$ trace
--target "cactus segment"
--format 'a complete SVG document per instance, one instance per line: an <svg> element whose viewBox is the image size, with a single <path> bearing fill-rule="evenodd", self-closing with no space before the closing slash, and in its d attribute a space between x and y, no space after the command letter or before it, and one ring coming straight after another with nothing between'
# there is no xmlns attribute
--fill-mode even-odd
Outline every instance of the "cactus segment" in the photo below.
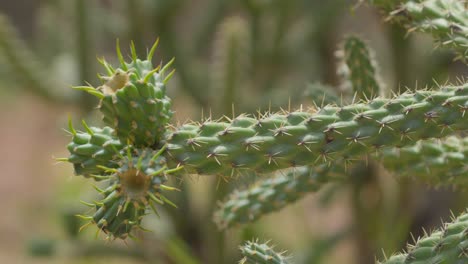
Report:
<svg viewBox="0 0 468 264"><path fill-rule="evenodd" d="M459 58L464 60L468 59L468 8L465 1L455 0L423 0L421 1L407 1L397 6L395 10L390 12L389 19L396 22L404 25L408 28L409 32L417 31L432 34L438 45L454 48L459 53Z"/></svg>
<svg viewBox="0 0 468 264"><path fill-rule="evenodd" d="M117 168L118 164L112 161L117 160L119 151L123 148L123 146L118 139L113 136L113 129L109 127L99 128L86 126L86 132L76 132L70 123L70 130L72 134L72 140L67 147L71 155L67 159L67 161L73 164L75 174L93 178L99 180L99 177L94 177L94 175L102 175L107 173L101 167Z"/></svg>
<svg viewBox="0 0 468 264"><path fill-rule="evenodd" d="M468 212L465 212L455 219L450 223L445 223L441 229L425 235L424 237L418 239L414 245L408 245L406 252L392 256L384 261L378 263L383 264L412 264L427 263L464 264L468 263Z"/></svg>
<svg viewBox="0 0 468 264"><path fill-rule="evenodd" d="M343 171L341 166L328 167L327 165L321 165L314 168L307 166L295 168L284 172L279 172L274 177L261 180L247 189L242 191L234 191L229 197L226 202L220 204L220 208L214 213L214 219L219 229L223 230L240 224L244 224L255 221L262 216L269 213L280 210L287 205L293 203L309 193L319 190L325 184L333 179L332 175L340 175Z"/></svg>
<svg viewBox="0 0 468 264"><path fill-rule="evenodd" d="M170 98L166 94L166 83L172 74L170 73L166 76L168 67L170 67L173 61L162 67L160 65L154 69L150 60L142 60L135 58L129 63L125 62L121 53L119 46L117 46L117 53L119 58L120 64L119 68L115 69L103 60L99 60L105 68L109 76L100 76L106 82L101 86L97 88L91 87L76 87L82 90L84 90L100 99L99 108L103 116L103 120L106 125L113 127L118 138L123 142L129 142L133 145L139 147L149 147L160 142L166 127L172 117L171 102ZM154 53L155 44L151 50L148 58L152 57Z"/></svg>
<svg viewBox="0 0 468 264"><path fill-rule="evenodd" d="M314 167L307 166L295 168L283 173L278 173L275 177L260 180L245 190L233 192L225 202L221 203L214 215L214 220L221 230L255 221L266 214L278 211L288 205L297 201L309 193L318 191L324 185L345 175L345 167L334 163L330 168L325 165ZM436 185L452 185L463 189L468 187L468 139L460 139L456 137L450 137L440 143L435 140L421 141L415 144L401 148L385 148L377 156L382 162L385 168L395 173L400 177L411 177L416 180L423 181Z"/></svg>
<svg viewBox="0 0 468 264"><path fill-rule="evenodd" d="M468 117L465 113L468 106L468 83L460 86L447 86L437 90L427 90L414 93L405 93L391 99L377 98L368 102L353 104L341 107L327 106L314 113L301 111L296 111L285 114L273 114L259 119L240 116L229 122L217 122L207 121L201 124L186 124L167 134L168 149L166 156L169 164L184 165L188 173L230 175L244 169L253 170L259 173L265 173L296 166L312 165L337 160L348 161L361 155L385 147L401 147L413 144L418 140L443 137L458 131L468 130Z"/></svg>
<svg viewBox="0 0 468 264"><path fill-rule="evenodd" d="M109 185L105 190L96 189L105 197L93 205L96 211L89 219L98 226L98 228L108 235L108 238L118 238L125 239L134 228L140 228L141 220L146 213L147 208L153 209L156 213L155 204L163 204L167 203L173 205L161 192L163 190L177 190L164 185L167 179L167 175L172 171L166 168L165 158L161 156L161 151L157 152L151 149L135 150L128 148L122 151L117 169L101 167L102 169L113 173L108 177L109 181Z"/></svg>
<svg viewBox="0 0 468 264"><path fill-rule="evenodd" d="M400 177L410 177L418 181L426 182L432 185L451 185L463 189L468 188L468 138L449 137L440 142L436 140L421 141L411 146L400 148L384 148L379 155L384 167Z"/></svg>
<svg viewBox="0 0 468 264"><path fill-rule="evenodd" d="M377 74L376 65L377 65L373 57L373 53L362 40L355 36L351 36L346 39L343 45L342 55L343 62L341 66L341 71L344 76L343 85L352 87L352 89L358 98L362 98L371 99L377 97L380 93L381 89Z"/></svg>
<svg viewBox="0 0 468 264"><path fill-rule="evenodd" d="M240 262L240 264L288 264L287 257L283 256L284 252L280 253L275 252L273 248L266 243L260 244L256 241L248 241L246 244L240 247L241 252L244 257Z"/></svg>

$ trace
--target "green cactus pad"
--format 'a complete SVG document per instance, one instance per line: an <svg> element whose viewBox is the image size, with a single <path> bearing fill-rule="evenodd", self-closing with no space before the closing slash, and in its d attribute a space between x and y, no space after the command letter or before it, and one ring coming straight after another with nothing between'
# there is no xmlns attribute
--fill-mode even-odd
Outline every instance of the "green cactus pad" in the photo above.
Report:
<svg viewBox="0 0 468 264"><path fill-rule="evenodd" d="M207 121L200 124L186 124L167 134L168 149L166 156L170 164L183 165L189 173L230 175L242 170L248 169L263 173L296 166L311 165L338 160L348 161L359 156L388 146L401 147L413 144L418 140L443 137L458 131L468 130L468 117L465 113L468 106L468 83L460 86L447 86L435 91L430 90L413 93L406 93L390 99L377 98L368 102L339 107L327 106L316 112L295 111L284 114L273 114L258 119L244 116L240 116L228 122L215 122Z"/></svg>
<svg viewBox="0 0 468 264"><path fill-rule="evenodd" d="M372 52L362 40L354 36L350 36L344 41L342 53L343 59L342 69L345 86L350 86L358 98L364 98L371 99L377 97L380 93L380 83L376 71L376 64Z"/></svg>
<svg viewBox="0 0 468 264"><path fill-rule="evenodd" d="M288 264L287 257L283 256L284 252L280 253L275 252L273 248L266 243L261 244L255 241L248 241L246 244L240 247L241 252L244 257L240 262L240 264Z"/></svg>
<svg viewBox="0 0 468 264"><path fill-rule="evenodd" d="M401 254L395 255L384 261L378 263L383 264L419 264L428 263L447 264L468 264L468 212L465 212L450 223L446 223L441 229L426 235L423 237L418 239L414 245L408 245L406 252Z"/></svg>
<svg viewBox="0 0 468 264"><path fill-rule="evenodd" d="M105 174L104 170L99 166L103 166L111 168L115 168L119 165L112 161L117 159L119 152L123 147L119 140L113 136L113 129L109 127L100 128L92 127L87 127L85 123L86 132L78 132L72 127L70 122L70 131L72 134L72 140L67 147L71 155L65 160L73 164L75 174L87 177L92 177L95 175Z"/></svg>
<svg viewBox="0 0 468 264"><path fill-rule="evenodd" d="M101 99L99 108L103 115L103 120L106 125L113 127L118 138L123 142L130 142L130 144L140 147L149 147L160 142L166 127L172 117L171 104L171 100L166 94L166 83L172 75L172 73L164 77L166 71L170 66L172 61L161 68L160 66L154 68L151 62L152 56L156 47L157 42L150 52L146 60L142 61L134 55L131 63L126 63L123 59L119 46L117 50L121 63L118 69L115 69L103 60L100 61L105 67L109 76L101 78L107 81L101 86L97 88L85 86L74 88L84 90ZM132 53L134 53L134 49L132 45Z"/></svg>
<svg viewBox="0 0 468 264"><path fill-rule="evenodd" d="M165 159L160 155L163 149L156 153L153 149L135 150L131 150L128 147L120 157L119 165L118 169L108 168L102 168L112 174L107 176L103 175L100 177L109 179L109 186L103 190L96 188L104 197L102 200L89 205L95 208L96 212L91 216L83 216L81 217L97 225L100 230L107 234L109 239L118 238L125 239L134 228L140 228L141 220L146 213L147 208L151 208L156 212L154 203L175 205L162 195L162 190L177 190L174 188L163 185L167 179L167 175L176 170L171 170L167 169Z"/></svg>

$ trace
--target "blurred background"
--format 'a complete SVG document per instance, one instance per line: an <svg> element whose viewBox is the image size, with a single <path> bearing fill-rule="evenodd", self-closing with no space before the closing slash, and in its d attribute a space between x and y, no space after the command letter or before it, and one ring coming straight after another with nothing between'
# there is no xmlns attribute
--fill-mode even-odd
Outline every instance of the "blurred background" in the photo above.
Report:
<svg viewBox="0 0 468 264"><path fill-rule="evenodd" d="M125 54L129 54L128 45L133 39L140 55L144 55L158 36L161 40L155 63L175 58L176 73L168 85L176 113L172 123L177 124L206 117L270 111L314 105L308 89L319 85L335 91L340 91L339 60L335 54L346 35L355 34L366 40L375 53L380 75L387 88L397 91L407 86L411 88L429 86L456 80L456 76L466 76L468 68L459 62L453 62L454 55L450 51L433 49L432 39L423 35L407 35L403 28L383 22L383 16L374 8L344 0L237 0L19 0L13 1L1 0L0 5L0 203L3 212L0 218L0 263L172 263L176 264L235 263L241 258L237 246L247 239L273 240L278 249L287 249L298 263L374 263L374 258L382 258L382 249L389 254L401 249L410 238L410 231L416 237L422 233L422 227L430 229L440 224L440 219L448 220L450 209L456 214L464 209L467 195L450 189L432 189L412 181L396 179L380 168L372 168L379 173L353 172L347 182L332 184L281 211L262 218L259 222L220 233L212 221L212 214L217 202L234 188L243 188L257 178L254 174L227 184L209 176L189 176L177 185L184 190L171 199L179 205L179 209L161 208L161 217L146 216L144 226L154 232L139 234L140 241L105 243L101 237L95 239L95 226L78 233L82 224L74 215L88 209L79 202L94 200L95 194L91 182L74 176L71 165L55 163L54 157L67 157L66 145L70 138L63 129L69 115L77 124L81 118L94 125L101 125L99 113L93 110L98 102L86 93L73 91L70 86L88 83L100 86L96 73L104 73L95 58L102 57L115 64L115 41L119 38Z"/></svg>

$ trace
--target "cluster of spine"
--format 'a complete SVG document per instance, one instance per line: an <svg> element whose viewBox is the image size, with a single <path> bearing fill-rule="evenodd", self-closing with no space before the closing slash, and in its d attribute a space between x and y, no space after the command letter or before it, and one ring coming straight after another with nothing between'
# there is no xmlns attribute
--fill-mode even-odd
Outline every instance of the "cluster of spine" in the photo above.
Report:
<svg viewBox="0 0 468 264"><path fill-rule="evenodd" d="M240 264L288 264L289 262L285 256L283 256L284 252L280 253L275 252L273 248L266 243L261 244L256 241L248 241L246 244L240 247L241 252L244 257L240 262Z"/></svg>
<svg viewBox="0 0 468 264"><path fill-rule="evenodd" d="M346 172L343 165L334 163L328 167L326 164L314 167L308 166L295 168L278 174L274 177L260 180L245 190L233 192L226 201L220 204L219 208L215 213L215 221L221 230L255 221L264 215L280 210L286 206L297 201L309 193L318 191L324 185L330 181L343 178ZM468 139L460 139L456 137L450 137L440 143L435 140L421 141L415 144L401 148L385 148L377 156L386 168L400 177L410 177L436 185L451 185L463 189L468 188L468 143Z"/></svg>
<svg viewBox="0 0 468 264"><path fill-rule="evenodd" d="M430 33L440 45L452 47L459 53L459 57L464 60L468 59L468 7L465 1L455 0L421 0L419 1L407 1L400 4L394 3L395 10L390 13L389 19L401 23L407 27L410 32L415 31ZM383 4L385 9L388 10L388 1L376 1L375 5Z"/></svg>
<svg viewBox="0 0 468 264"><path fill-rule="evenodd" d="M379 81L377 77L376 63L373 57L374 56L372 52L362 40L356 37L350 36L344 42L343 47L339 55L343 57L341 58L343 61L340 68L340 71L343 76L343 86L350 86L356 95L360 98L372 99L378 96L381 90Z"/></svg>
<svg viewBox="0 0 468 264"><path fill-rule="evenodd" d="M382 262L378 262L381 264L414 264L431 263L464 264L468 263L468 212L465 212L450 223L446 223L441 229L428 234L421 238L413 245L408 245L405 253L395 255Z"/></svg>
<svg viewBox="0 0 468 264"><path fill-rule="evenodd" d="M163 184L167 181L167 175L173 171L167 169L165 160L161 155L161 151L157 152L151 149L146 149L140 150L127 147L125 151L125 157L122 153L118 163L118 168L108 168L100 165L100 168L112 174L98 175L95 176L109 181L109 186L104 189L95 188L103 195L103 199L88 205L96 210L93 215L83 215L82 218L96 224L100 230L107 234L109 239L117 238L124 239L128 236L134 228L140 228L141 221L149 206L157 213L154 203L163 204L168 203L174 205L160 192L163 190L176 190Z"/></svg>
<svg viewBox="0 0 468 264"><path fill-rule="evenodd" d="M377 98L368 102L353 104L341 107L327 106L316 112L296 111L285 114L273 114L258 119L244 116L240 116L228 122L217 122L207 121L200 124L186 124L169 133L167 139L168 149L166 156L169 164L184 165L188 173L230 175L247 168L260 173L264 173L296 166L312 165L341 159L348 160L383 147L402 147L412 144L419 139L439 138L452 134L456 131L468 130L468 117L465 113L468 106L468 84L458 86L450 86L442 87L438 90L427 90L402 94L391 99Z"/></svg>
<svg viewBox="0 0 468 264"><path fill-rule="evenodd" d="M102 199L91 204L85 203L96 211L91 215L82 215L81 218L97 225L99 231L106 233L109 239L119 238L124 239L131 235L131 231L137 228L141 228L141 221L149 208L156 212L155 204L168 204L176 206L161 194L164 190L168 191L176 189L164 185L168 174L178 171L181 167L169 169L166 164L166 160L162 154L166 149L163 141L164 133L172 115L171 106L171 100L167 97L165 85L173 73L163 76L171 63L153 68L151 60L157 46L157 40L144 61L137 59L133 42L131 46L132 59L130 63L125 63L117 41L117 53L120 63L119 68L114 68L104 60L99 60L107 72L108 76L100 76L104 83L96 88L89 86L79 86L73 88L83 90L101 99L98 107L103 115L103 121L108 126L101 128L89 127L83 120L84 132L76 131L70 120L69 128L72 139L68 146L70 157L59 160L73 163L75 174L91 178L98 181L103 180L109 184L105 189L95 188L103 195Z"/></svg>

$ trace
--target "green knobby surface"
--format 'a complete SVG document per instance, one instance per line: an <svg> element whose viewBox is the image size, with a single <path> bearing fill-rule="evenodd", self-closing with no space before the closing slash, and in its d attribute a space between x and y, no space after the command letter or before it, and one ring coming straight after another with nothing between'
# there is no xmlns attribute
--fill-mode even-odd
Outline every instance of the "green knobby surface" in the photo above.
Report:
<svg viewBox="0 0 468 264"><path fill-rule="evenodd" d="M256 241L248 241L246 244L240 247L241 252L244 257L240 262L240 264L288 264L287 258L283 256L283 253L279 253L275 252L273 248L266 243L261 244Z"/></svg>
<svg viewBox="0 0 468 264"><path fill-rule="evenodd" d="M315 167L305 166L292 169L278 173L273 177L260 180L245 190L233 192L223 204L222 202L214 215L214 219L218 227L223 230L237 225L244 224L255 221L264 215L279 210L292 203L300 199L311 192L317 191L326 183L332 180L334 175L340 175L343 170L342 166L338 166L330 167L325 164Z"/></svg>
<svg viewBox="0 0 468 264"><path fill-rule="evenodd" d="M376 64L372 52L362 40L354 36L349 36L344 42L342 51L344 67L346 68L345 75L345 81L350 83L353 91L357 96L359 98L364 98L371 99L377 97L381 90L376 71Z"/></svg>
<svg viewBox="0 0 468 264"><path fill-rule="evenodd" d="M175 188L169 187L164 185L171 170L167 170L165 159L160 155L161 151L157 152L151 149L133 150L128 147L120 154L119 164L118 169L101 167L106 171L112 174L96 176L109 181L109 185L105 189L95 188L103 195L103 199L90 204L84 203L96 209L95 214L88 216L80 216L84 219L97 225L99 229L106 233L109 239L119 238L124 239L129 235L134 228L140 228L141 220L146 213L146 208L151 208L157 213L154 203L161 204L168 203L174 205L168 199L163 196L162 190L175 190Z"/></svg>
<svg viewBox="0 0 468 264"><path fill-rule="evenodd" d="M456 0L424 0L422 1L408 1L396 6L394 11L390 12L390 19L406 26L410 31L418 31L428 33L432 35L439 45L451 47L455 49L458 53L460 58L465 60L468 59L468 7L464 1Z"/></svg>
<svg viewBox="0 0 468 264"><path fill-rule="evenodd" d="M140 147L148 147L160 142L165 131L166 126L172 117L171 100L166 94L166 84L173 72L164 77L166 71L170 66L172 61L161 68L161 66L154 68L151 62L152 57L157 46L156 42L146 59L142 61L136 57L136 52L133 45L131 46L132 54L132 62L126 63L123 58L118 45L116 50L120 60L120 65L117 70L103 60L100 61L106 69L108 76L102 76L101 79L105 81L102 86L96 88L87 86L74 87L86 91L100 99L99 108L103 115L103 120L106 125L113 127L118 138L123 142L128 142L133 145Z"/></svg>
<svg viewBox="0 0 468 264"><path fill-rule="evenodd" d="M389 170L399 177L410 177L418 181L426 182L432 185L453 186L460 189L464 189L468 188L468 138L449 137L441 141L437 140L420 141L413 145L402 148L388 148L384 149L378 154L385 168Z"/></svg>
<svg viewBox="0 0 468 264"><path fill-rule="evenodd" d="M324 164L316 167L307 166L295 168L278 174L274 177L260 180L245 190L233 192L225 202L221 203L214 217L215 221L220 229L226 229L238 225L256 221L261 217L266 214L280 210L286 206L297 201L309 193L318 191L325 184L336 179L342 179L347 174L344 166L336 164L328 165ZM463 189L468 188L468 139L460 139L456 137L450 137L440 143L435 140L421 141L415 144L401 148L385 148L377 154L377 158L381 161L385 168L393 172L399 177L411 177L416 180L428 182L432 184L445 186L450 185Z"/></svg>
<svg viewBox="0 0 468 264"><path fill-rule="evenodd" d="M67 147L70 153L69 157L63 160L67 161L73 164L75 175L82 175L86 177L92 177L95 175L105 174L104 170L101 166L113 168L117 168L118 163L112 161L118 159L119 151L124 147L119 140L113 136L114 130L109 127L99 128L93 127L89 127L85 124L86 131L84 132L76 131L70 123L69 131L72 135L72 140Z"/></svg>
<svg viewBox="0 0 468 264"><path fill-rule="evenodd" d="M433 92L429 90L403 94L391 99L378 98L365 103L359 103L341 107L327 106L316 112L296 111L283 114L272 114L259 118L240 116L228 122L206 121L200 124L186 124L167 134L167 142L168 150L165 154L170 166L183 165L188 173L231 175L246 169L253 170L259 173L265 173L296 166L312 165L337 160L349 161L363 154L388 146L402 147L413 144L419 139L440 138L458 131L468 130L468 117L465 113L468 106L468 83L460 86L447 86Z"/></svg>
<svg viewBox="0 0 468 264"><path fill-rule="evenodd" d="M446 223L441 229L425 235L424 237L418 239L415 245L408 245L406 252L393 256L382 262L378 262L381 264L434 264L468 264L468 212L465 212L450 223Z"/></svg>

